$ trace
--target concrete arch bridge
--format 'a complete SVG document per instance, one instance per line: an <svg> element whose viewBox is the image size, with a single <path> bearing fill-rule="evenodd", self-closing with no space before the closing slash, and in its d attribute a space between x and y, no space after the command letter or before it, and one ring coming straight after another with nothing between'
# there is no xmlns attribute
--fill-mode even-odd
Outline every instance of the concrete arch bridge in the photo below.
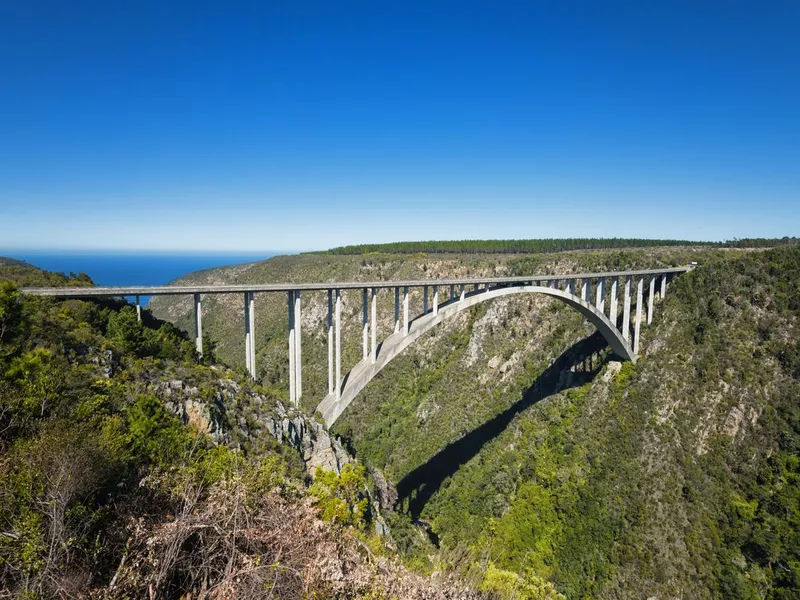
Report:
<svg viewBox="0 0 800 600"><path fill-rule="evenodd" d="M302 396L302 369L301 300L303 291L327 291L328 393L316 406L328 426L332 425L363 388L394 358L421 336L446 319L479 303L508 295L533 293L546 295L564 303L584 316L601 333L615 353L624 360L636 362L642 325L651 323L656 300L664 297L670 279L692 269L692 266L660 269L562 275L536 275L516 277L470 278L436 280L201 286L96 287L84 288L24 288L23 293L64 298L119 297L135 297L137 315L141 316L140 296L192 294L194 301L194 331L197 353L202 356L202 296L206 294L243 294L244 304L245 365L251 377L255 375L255 309L254 298L256 293L286 293L289 318L288 361L289 365L289 395L292 402L298 405ZM343 377L341 364L342 290L361 289L363 306L362 359ZM377 337L377 306L379 290L394 291L394 328L392 333L378 344ZM409 316L409 291L413 288L423 288L423 311L411 320ZM635 314L631 315L633 287L636 291ZM647 280L647 294L645 303L645 284Z"/></svg>

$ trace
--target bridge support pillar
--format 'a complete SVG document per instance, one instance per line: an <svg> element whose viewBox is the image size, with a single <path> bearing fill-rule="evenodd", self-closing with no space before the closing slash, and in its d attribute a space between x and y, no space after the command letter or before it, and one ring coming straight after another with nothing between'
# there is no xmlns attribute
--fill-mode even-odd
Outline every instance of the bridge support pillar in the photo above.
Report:
<svg viewBox="0 0 800 600"><path fill-rule="evenodd" d="M255 324L255 292L250 292L250 298L249 302L250 306L250 322L251 344L251 361L252 377L256 379L256 347Z"/></svg>
<svg viewBox="0 0 800 600"><path fill-rule="evenodd" d="M295 340L295 363L296 373L295 384L296 404L299 405L302 397L302 330L301 307L301 292L296 289L294 302Z"/></svg>
<svg viewBox="0 0 800 600"><path fill-rule="evenodd" d="M333 320L333 290L327 290L327 330L328 352L328 393L331 394L334 392L334 343Z"/></svg>
<svg viewBox="0 0 800 600"><path fill-rule="evenodd" d="M661 275L660 290L660 295L662 301L665 297L667 281L667 277L666 273Z"/></svg>
<svg viewBox="0 0 800 600"><path fill-rule="evenodd" d="M395 334L400 331L400 288L395 286L394 291L394 326L393 330Z"/></svg>
<svg viewBox="0 0 800 600"><path fill-rule="evenodd" d="M404 286L403 293L403 330L404 336L407 336L409 332L409 290L408 286Z"/></svg>
<svg viewBox="0 0 800 600"><path fill-rule="evenodd" d="M647 306L647 324L650 325L652 321L654 307L655 285L656 281L654 276L651 276L649 284L649 294Z"/></svg>
<svg viewBox="0 0 800 600"><path fill-rule="evenodd" d="M618 278L613 278L611 281L611 291L609 311L609 319L612 325L616 328L618 320L618 306L619 282Z"/></svg>
<svg viewBox="0 0 800 600"><path fill-rule="evenodd" d="M195 338L196 352L201 359L203 355L202 332L202 311L201 298L200 294L194 294L194 324ZM138 296L137 298L137 309L138 307Z"/></svg>
<svg viewBox="0 0 800 600"><path fill-rule="evenodd" d="M643 312L642 308L643 300L643 295L644 277L639 277L637 285L636 318L634 332L634 341L633 348L634 354L638 354L639 348L640 330Z"/></svg>
<svg viewBox="0 0 800 600"><path fill-rule="evenodd" d="M289 291L287 295L288 297L288 325L289 331L288 340L289 362L289 390L290 404L297 405L296 388L296 367L295 363L296 359L295 342L295 308L294 291Z"/></svg>
<svg viewBox="0 0 800 600"><path fill-rule="evenodd" d="M622 337L630 344L630 318L631 298L632 276L626 276L625 283L622 331Z"/></svg>
<svg viewBox="0 0 800 600"><path fill-rule="evenodd" d="M367 288L363 288L362 293L362 304L363 308L362 323L363 334L362 332L363 359L367 359L369 354L368 345L368 292Z"/></svg>
<svg viewBox="0 0 800 600"><path fill-rule="evenodd" d="M254 354L254 347L255 343L254 336L254 301L252 292L244 292L244 309L245 331L245 347L246 369L251 379L255 378Z"/></svg>
<svg viewBox="0 0 800 600"><path fill-rule="evenodd" d="M423 314L427 313L429 301L428 302L429 293L428 286L423 286Z"/></svg>
<svg viewBox="0 0 800 600"><path fill-rule="evenodd" d="M438 315L439 292L439 288L438 286L434 286L433 297L433 314L434 316Z"/></svg>
<svg viewBox="0 0 800 600"><path fill-rule="evenodd" d="M338 288L335 291L335 352L336 374L336 398L340 400L341 394L341 311L342 307L341 292Z"/></svg>
<svg viewBox="0 0 800 600"><path fill-rule="evenodd" d="M243 312L244 316L245 342L245 364L247 372L250 373L250 343L249 318L249 294L245 291L244 296Z"/></svg>
<svg viewBox="0 0 800 600"><path fill-rule="evenodd" d="M605 292L604 288L605 280L601 278L597 280L596 289L596 296L595 305L598 310L603 314L605 306Z"/></svg>
<svg viewBox="0 0 800 600"><path fill-rule="evenodd" d="M138 294L135 298L136 309L137 317L137 321L141 322L142 318L141 317L141 308L140 297Z"/></svg>
<svg viewBox="0 0 800 600"><path fill-rule="evenodd" d="M575 285L574 280L570 279L566 280L566 292L572 295L575 295Z"/></svg>
<svg viewBox="0 0 800 600"><path fill-rule="evenodd" d="M590 283L588 279L582 280L581 295L581 299L585 302L589 303L589 285Z"/></svg>
<svg viewBox="0 0 800 600"><path fill-rule="evenodd" d="M371 291L371 322L370 326L371 342L371 362L375 364L377 355L377 297L378 289L374 286Z"/></svg>
<svg viewBox="0 0 800 600"><path fill-rule="evenodd" d="M455 286L456 285L452 284L450 286L449 296L448 300L452 301L455 297Z"/></svg>
<svg viewBox="0 0 800 600"><path fill-rule="evenodd" d="M466 288L465 284L461 283L463 284L460 284L460 301L464 301L465 300Z"/></svg>

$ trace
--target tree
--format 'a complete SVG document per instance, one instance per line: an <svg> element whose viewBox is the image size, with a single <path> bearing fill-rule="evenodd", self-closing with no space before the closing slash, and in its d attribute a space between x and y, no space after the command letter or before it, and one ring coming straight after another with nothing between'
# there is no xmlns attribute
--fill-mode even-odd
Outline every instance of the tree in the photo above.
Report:
<svg viewBox="0 0 800 600"><path fill-rule="evenodd" d="M26 324L24 317L24 301L16 286L8 281L0 282L0 360L16 351L16 343L25 336Z"/></svg>
<svg viewBox="0 0 800 600"><path fill-rule="evenodd" d="M139 356L146 354L148 349L147 339L145 335L143 325L139 320L133 307L125 306L118 312L111 315L108 321L107 333L108 337L123 348Z"/></svg>

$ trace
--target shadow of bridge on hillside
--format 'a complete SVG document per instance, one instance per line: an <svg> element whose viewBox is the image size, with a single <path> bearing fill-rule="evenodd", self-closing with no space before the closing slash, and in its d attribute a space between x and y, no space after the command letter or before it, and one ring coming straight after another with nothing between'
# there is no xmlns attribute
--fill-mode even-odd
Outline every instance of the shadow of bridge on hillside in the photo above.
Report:
<svg viewBox="0 0 800 600"><path fill-rule="evenodd" d="M608 355L600 358L600 351L607 347L607 342L598 331L590 336L576 343L559 356L535 381L524 393L521 399L500 414L445 447L426 462L409 473L397 485L398 499L396 505L397 509L406 511L416 520L429 500L460 467L478 454L485 444L499 436L508 426L516 416L545 398L565 389L580 386L593 379L608 359ZM574 370L571 377L563 377L564 371Z"/></svg>

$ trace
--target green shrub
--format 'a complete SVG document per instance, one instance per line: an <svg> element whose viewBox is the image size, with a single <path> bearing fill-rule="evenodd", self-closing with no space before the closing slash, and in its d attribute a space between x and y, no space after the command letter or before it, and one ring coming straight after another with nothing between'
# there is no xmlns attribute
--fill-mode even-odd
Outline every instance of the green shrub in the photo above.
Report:
<svg viewBox="0 0 800 600"><path fill-rule="evenodd" d="M320 515L323 520L341 525L348 525L360 529L367 526L367 516L368 500L364 493L366 486L365 470L363 466L347 463L341 470L339 475L331 471L326 471L320 468L316 470L314 483L309 490L310 495L317 499L316 504L320 509Z"/></svg>
<svg viewBox="0 0 800 600"><path fill-rule="evenodd" d="M481 591L492 594L503 600L566 600L565 596L559 593L553 585L535 574L531 569L524 569L522 575L509 571L497 568L494 563L489 563L480 586Z"/></svg>
<svg viewBox="0 0 800 600"><path fill-rule="evenodd" d="M139 395L127 411L128 432L126 438L128 448L135 454L151 464L167 465L172 462L181 459L189 450L193 441L193 437L190 431L183 426L181 422L167 411L162 401L151 395Z"/></svg>

